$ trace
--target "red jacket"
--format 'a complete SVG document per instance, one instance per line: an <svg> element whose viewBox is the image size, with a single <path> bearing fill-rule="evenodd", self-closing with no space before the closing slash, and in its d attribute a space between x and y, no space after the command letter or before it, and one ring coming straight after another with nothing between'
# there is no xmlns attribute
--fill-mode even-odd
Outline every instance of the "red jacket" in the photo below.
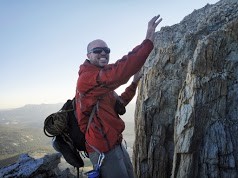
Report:
<svg viewBox="0 0 238 178"><path fill-rule="evenodd" d="M112 149L115 145L120 143L122 139L122 133L125 128L124 122L115 111L114 107L116 100L114 93L114 90L123 84L127 83L131 76L140 70L153 48L153 43L149 40L144 40L142 44L136 47L129 53L119 60L114 64L109 64L101 68L92 64L87 60L80 67L76 91L76 110L78 122L81 131L85 133L85 137L88 143L96 148L101 152L107 152ZM125 105L129 103L135 94L136 88L136 84L132 83L120 97L125 103ZM87 132L86 131L89 117L93 107L97 102L99 100L98 108L94 116ZM87 146L88 153L94 151L91 147Z"/></svg>

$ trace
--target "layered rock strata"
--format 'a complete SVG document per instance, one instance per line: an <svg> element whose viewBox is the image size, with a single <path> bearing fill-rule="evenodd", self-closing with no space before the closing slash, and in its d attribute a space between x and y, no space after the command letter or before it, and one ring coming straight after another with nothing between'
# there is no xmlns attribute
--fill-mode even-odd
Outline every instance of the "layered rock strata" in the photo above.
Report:
<svg viewBox="0 0 238 178"><path fill-rule="evenodd" d="M182 178L200 177L204 178L209 177L238 177L238 0L222 0L213 5L208 5L198 10L193 11L190 15L186 16L179 24L162 28L156 35L155 47L144 67L144 75L140 84L136 106L135 119L135 129L136 135L133 154L133 162L136 175L140 178L164 178L173 177Z"/></svg>

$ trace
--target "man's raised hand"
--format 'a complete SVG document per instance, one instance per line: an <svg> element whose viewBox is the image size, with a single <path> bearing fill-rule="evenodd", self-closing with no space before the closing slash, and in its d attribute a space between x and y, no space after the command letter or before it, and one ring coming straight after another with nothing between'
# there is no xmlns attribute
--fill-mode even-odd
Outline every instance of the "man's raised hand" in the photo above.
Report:
<svg viewBox="0 0 238 178"><path fill-rule="evenodd" d="M162 20L162 18L160 18L160 15L158 15L154 17L148 22L148 26L146 35L146 39L150 39L153 43L155 36L155 30L158 25Z"/></svg>

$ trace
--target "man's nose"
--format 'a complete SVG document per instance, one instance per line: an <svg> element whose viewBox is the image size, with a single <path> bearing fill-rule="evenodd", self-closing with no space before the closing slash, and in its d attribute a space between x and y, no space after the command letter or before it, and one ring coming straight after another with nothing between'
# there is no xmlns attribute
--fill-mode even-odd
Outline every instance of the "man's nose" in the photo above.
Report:
<svg viewBox="0 0 238 178"><path fill-rule="evenodd" d="M101 54L105 55L106 54L104 50L102 50Z"/></svg>

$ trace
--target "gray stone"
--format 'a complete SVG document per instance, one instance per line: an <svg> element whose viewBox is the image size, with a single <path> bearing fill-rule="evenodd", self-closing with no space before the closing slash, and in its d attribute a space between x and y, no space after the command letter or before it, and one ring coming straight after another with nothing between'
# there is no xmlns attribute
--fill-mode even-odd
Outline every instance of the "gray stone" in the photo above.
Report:
<svg viewBox="0 0 238 178"><path fill-rule="evenodd" d="M178 24L171 26L163 27L156 35L155 46L144 67L144 75L139 86L135 117L135 129L136 135L133 153L133 164L138 178L163 178L174 177L181 178L199 177L203 178L210 177L238 177L238 59L238 0L222 0L212 6L208 4L199 10L195 10Z"/></svg>
<svg viewBox="0 0 238 178"><path fill-rule="evenodd" d="M45 155L44 157L37 159L31 158L28 154L24 154L20 155L19 160L15 163L9 166L1 168L0 171L0 177L9 178L16 177L20 177L25 178L23 177L32 178L47 178L51 177L53 178L60 177L64 178L71 177L76 177L71 174L69 169L62 170L64 171L59 170L58 165L60 162L61 154L59 153L55 153L50 155Z"/></svg>

